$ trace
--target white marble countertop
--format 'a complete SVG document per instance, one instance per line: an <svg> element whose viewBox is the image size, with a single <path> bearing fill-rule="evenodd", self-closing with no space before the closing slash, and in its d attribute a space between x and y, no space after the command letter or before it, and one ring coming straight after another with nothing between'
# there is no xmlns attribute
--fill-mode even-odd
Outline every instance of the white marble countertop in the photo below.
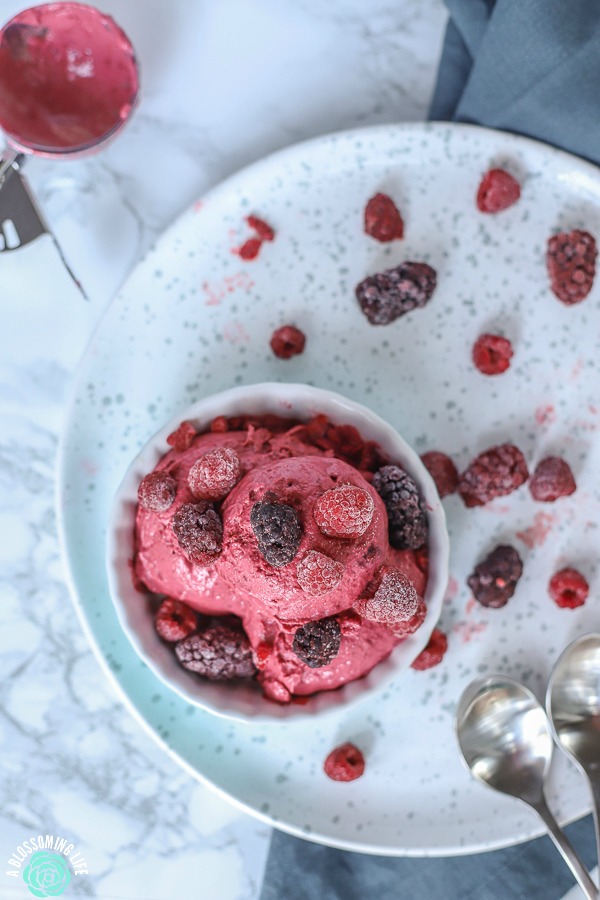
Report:
<svg viewBox="0 0 600 900"><path fill-rule="evenodd" d="M23 840L40 833L64 835L75 843L87 860L90 875L74 880L66 893L115 900L168 900L200 895L211 900L248 900L258 897L270 830L193 780L169 759L124 709L87 645L70 603L60 561L53 498L55 455L72 376L96 321L141 255L177 214L224 177L275 149L329 131L382 122L421 120L425 117L447 16L440 0L352 0L277 2L273 0L170 0L105 0L97 5L116 18L134 42L142 69L142 101L130 125L112 145L97 156L79 161L27 161L26 173L48 221L89 297L72 318L43 273L29 267L26 247L17 252L23 279L9 278L0 253L0 293L6 318L0 334L0 615L0 650L3 676L0 703L0 855L6 860ZM31 897L21 880L8 877L0 871L0 897ZM0 21L6 21L24 5L13 0L0 0Z"/></svg>

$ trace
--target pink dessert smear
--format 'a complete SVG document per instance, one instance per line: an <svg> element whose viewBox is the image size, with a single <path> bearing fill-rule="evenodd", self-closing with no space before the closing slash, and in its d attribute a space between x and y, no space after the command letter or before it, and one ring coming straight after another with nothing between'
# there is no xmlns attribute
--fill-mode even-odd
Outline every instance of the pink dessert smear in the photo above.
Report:
<svg viewBox="0 0 600 900"><path fill-rule="evenodd" d="M110 17L87 5L71 2L46 4L22 11L6 24L0 34L0 124L12 144L20 149L41 154L63 154L80 152L91 149L120 129L129 117L135 104L139 87L138 69L132 45L127 36Z"/></svg>

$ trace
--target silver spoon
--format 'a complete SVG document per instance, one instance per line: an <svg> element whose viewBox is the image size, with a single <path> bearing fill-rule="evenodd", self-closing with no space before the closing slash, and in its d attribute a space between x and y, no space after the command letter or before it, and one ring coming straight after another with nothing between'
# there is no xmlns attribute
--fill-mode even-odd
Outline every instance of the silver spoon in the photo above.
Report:
<svg viewBox="0 0 600 900"><path fill-rule="evenodd" d="M568 646L557 661L551 674L547 691L546 706L558 744L583 771L589 780L592 790L597 848L600 855L600 634L588 634L578 639Z"/></svg>
<svg viewBox="0 0 600 900"><path fill-rule="evenodd" d="M559 827L547 804L544 792L544 784L551 762L553 743L549 724L544 710L535 697L526 687L503 675L479 677L467 687L459 702L456 717L456 732L463 757L474 777L482 783L500 792L516 797L534 809L545 823L548 833L575 877L588 900L598 900L598 891L584 865Z"/></svg>

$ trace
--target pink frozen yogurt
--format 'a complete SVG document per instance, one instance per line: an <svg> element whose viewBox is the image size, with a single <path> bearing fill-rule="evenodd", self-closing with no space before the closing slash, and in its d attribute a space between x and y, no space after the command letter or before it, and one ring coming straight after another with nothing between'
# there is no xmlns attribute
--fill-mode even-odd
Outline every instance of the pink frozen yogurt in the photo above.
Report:
<svg viewBox="0 0 600 900"><path fill-rule="evenodd" d="M353 428L332 425L322 416L307 424L271 417L215 421L215 430L193 436L167 453L141 485L136 520L134 573L149 592L182 601L203 616L238 616L250 646L257 679L267 697L280 702L334 688L366 674L423 621L426 549L393 549L388 540L388 510L372 483L373 473L387 463L374 445L363 441ZM190 522L200 530L185 531Z"/></svg>

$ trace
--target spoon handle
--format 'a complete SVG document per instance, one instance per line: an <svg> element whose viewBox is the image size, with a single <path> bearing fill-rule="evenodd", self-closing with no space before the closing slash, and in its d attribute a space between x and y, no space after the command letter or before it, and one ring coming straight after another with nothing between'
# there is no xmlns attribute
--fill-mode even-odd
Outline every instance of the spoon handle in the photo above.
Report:
<svg viewBox="0 0 600 900"><path fill-rule="evenodd" d="M544 822L551 838L576 879L588 900L598 900L598 891L586 868L574 849L558 825L544 798L531 804Z"/></svg>
<svg viewBox="0 0 600 900"><path fill-rule="evenodd" d="M593 814L595 829L597 853L600 862L600 770L596 766L592 767L587 767L585 771L591 787L593 798Z"/></svg>

